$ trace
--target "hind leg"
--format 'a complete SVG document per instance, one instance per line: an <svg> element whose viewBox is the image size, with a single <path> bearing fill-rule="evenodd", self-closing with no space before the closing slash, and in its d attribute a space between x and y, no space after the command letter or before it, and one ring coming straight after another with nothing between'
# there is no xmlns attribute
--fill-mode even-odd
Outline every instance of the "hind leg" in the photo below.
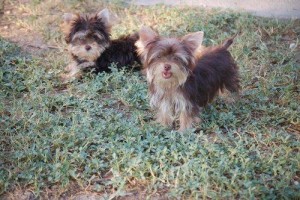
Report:
<svg viewBox="0 0 300 200"><path fill-rule="evenodd" d="M232 77L227 80L226 79L225 85L225 87L229 92L234 93L239 93L240 87L240 82L238 77L234 76Z"/></svg>
<svg viewBox="0 0 300 200"><path fill-rule="evenodd" d="M221 91L220 90L219 94L221 93L220 97L221 96L225 98L223 99L228 103L234 103L237 99L238 101L240 94L239 96L240 86L240 81L238 75L237 69L234 69L231 76L226 79L224 84L225 88Z"/></svg>
<svg viewBox="0 0 300 200"><path fill-rule="evenodd" d="M230 104L234 103L238 100L240 95L239 96L239 92L231 92L226 89L223 89L223 91L221 90L219 90L219 95L223 101L224 100L226 103Z"/></svg>
<svg viewBox="0 0 300 200"><path fill-rule="evenodd" d="M227 77L224 81L224 85L227 90L232 93L239 93L240 87L240 81L238 73L238 68L234 65L229 71L231 72L229 77Z"/></svg>

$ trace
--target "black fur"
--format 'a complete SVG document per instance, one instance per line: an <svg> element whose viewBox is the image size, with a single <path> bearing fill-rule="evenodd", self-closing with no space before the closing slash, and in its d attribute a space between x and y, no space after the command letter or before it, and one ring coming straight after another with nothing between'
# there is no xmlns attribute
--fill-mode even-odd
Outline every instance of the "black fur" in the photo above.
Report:
<svg viewBox="0 0 300 200"><path fill-rule="evenodd" d="M127 67L131 67L136 63L140 64L140 60L139 57L136 52L136 48L135 43L138 39L138 34L132 34L134 35L124 36L119 38L111 41L109 46L96 61L95 72L97 73L105 71L106 72L110 72L110 71L109 67L111 63L115 63L117 67L118 68Z"/></svg>
<svg viewBox="0 0 300 200"><path fill-rule="evenodd" d="M110 72L109 66L113 63L116 64L117 68L129 67L131 68L136 63L140 64L140 59L136 52L136 48L135 43L139 37L138 33L121 37L111 41L109 31L105 25L97 15L89 17L90 16L82 16L78 15L76 19L72 23L71 29L65 38L67 44L72 43L72 39L75 34L80 31L89 31L89 34L85 37L93 37L98 44L102 46L106 46L106 48L98 58L95 62L95 66L83 70L88 70L95 69L93 70L95 73L106 72ZM77 62L78 65L88 61L83 60L72 54L73 60ZM92 36L96 32L103 36L102 41Z"/></svg>
<svg viewBox="0 0 300 200"><path fill-rule="evenodd" d="M231 92L238 92L240 88L240 82L238 72L238 68L230 53L227 49L233 41L227 41L224 46L215 47L205 50L200 58L196 61L196 65L187 81L182 88L182 91L188 100L189 98L195 106L193 107L201 106L201 107L212 101L219 91L225 88Z"/></svg>
<svg viewBox="0 0 300 200"><path fill-rule="evenodd" d="M91 35L96 32L100 33L104 38L104 41L97 41L100 45L101 43L102 42L106 42L110 40L110 35L105 25L97 15L91 17L87 16L82 16L78 15L76 19L72 22L72 27L69 34L65 37L66 43L71 43L72 39L72 38L77 32L81 31L85 31L89 30Z"/></svg>

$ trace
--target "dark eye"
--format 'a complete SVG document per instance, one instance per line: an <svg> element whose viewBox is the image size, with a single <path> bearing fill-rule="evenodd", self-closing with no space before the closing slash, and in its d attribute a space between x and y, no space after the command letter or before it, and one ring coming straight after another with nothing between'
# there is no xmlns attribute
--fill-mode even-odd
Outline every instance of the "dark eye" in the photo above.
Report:
<svg viewBox="0 0 300 200"><path fill-rule="evenodd" d="M176 61L180 61L181 60L177 57L172 58Z"/></svg>
<svg viewBox="0 0 300 200"><path fill-rule="evenodd" d="M95 40L99 40L99 37L97 35L93 35L93 39Z"/></svg>
<svg viewBox="0 0 300 200"><path fill-rule="evenodd" d="M81 41L81 40L85 39L82 37L78 37L77 40Z"/></svg>
<svg viewBox="0 0 300 200"><path fill-rule="evenodd" d="M88 41L84 39L81 39L80 42L82 44L86 43Z"/></svg>
<svg viewBox="0 0 300 200"><path fill-rule="evenodd" d="M77 37L76 42L81 44L84 43L84 38L80 38L82 37L78 38Z"/></svg>
<svg viewBox="0 0 300 200"><path fill-rule="evenodd" d="M157 55L157 58L160 59L161 57L161 55Z"/></svg>

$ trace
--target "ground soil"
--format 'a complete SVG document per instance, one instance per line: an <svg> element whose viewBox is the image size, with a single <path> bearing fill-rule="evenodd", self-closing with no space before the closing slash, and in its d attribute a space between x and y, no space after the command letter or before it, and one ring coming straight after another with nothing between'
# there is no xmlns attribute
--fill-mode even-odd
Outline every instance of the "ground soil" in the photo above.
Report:
<svg viewBox="0 0 300 200"><path fill-rule="evenodd" d="M266 17L285 18L300 18L300 0L249 0L245 1L233 0L213 0L215 1L207 0L183 0L185 1L179 0L135 0L134 2L139 5L150 5L161 4L181 6L196 6L212 8L220 8L231 9L237 11L242 11L249 12L254 15Z"/></svg>
<svg viewBox="0 0 300 200"><path fill-rule="evenodd" d="M17 19L21 17L25 17L29 13L22 12L16 8L15 4L4 0L0 0L0 36L19 46L25 51L31 54L39 56L43 55L47 51L52 49L56 49L56 47L51 46L47 44L39 33L33 30L22 28L18 25ZM25 0L21 0L20 3L25 3Z"/></svg>

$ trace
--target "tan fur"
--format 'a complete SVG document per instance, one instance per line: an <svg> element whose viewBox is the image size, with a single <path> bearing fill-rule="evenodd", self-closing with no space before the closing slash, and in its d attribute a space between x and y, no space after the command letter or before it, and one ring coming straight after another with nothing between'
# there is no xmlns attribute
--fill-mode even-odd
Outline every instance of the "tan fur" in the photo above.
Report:
<svg viewBox="0 0 300 200"><path fill-rule="evenodd" d="M80 31L76 33L75 33L72 39L72 40L79 39L83 39L88 35L88 31Z"/></svg>
<svg viewBox="0 0 300 200"><path fill-rule="evenodd" d="M61 75L61 78L63 82L67 82L73 78L80 78L81 76L81 70L79 66L76 62L73 62L69 64L65 69L68 73L65 73Z"/></svg>
<svg viewBox="0 0 300 200"><path fill-rule="evenodd" d="M192 126L201 122L201 119L199 117L191 115L191 113L184 109L180 112L179 120L180 124L179 131L183 131L189 128L192 128Z"/></svg>
<svg viewBox="0 0 300 200"><path fill-rule="evenodd" d="M160 109L156 115L156 121L161 124L165 126L169 126L168 127L172 126L173 120L174 122L174 117L168 112L164 112L164 110ZM163 108L167 108L169 107L165 107ZM167 104L166 104L167 106L169 105Z"/></svg>
<svg viewBox="0 0 300 200"><path fill-rule="evenodd" d="M135 43L135 45L137 48L137 52L140 56L141 55L145 52L145 47L142 42L143 41L139 40Z"/></svg>
<svg viewBox="0 0 300 200"><path fill-rule="evenodd" d="M119 21L118 17L114 14L109 12L110 11L106 8L104 9L99 12L98 12L97 16L100 17L105 24L108 31L110 31L113 25L118 23Z"/></svg>
<svg viewBox="0 0 300 200"><path fill-rule="evenodd" d="M150 105L153 109L157 110L157 116L156 114L157 122L158 122L165 126L171 126L174 120L178 118L179 118L180 122L180 130L185 130L186 128L190 128L193 123L200 121L195 117L191 116L192 110L192 106L190 102L185 99L182 95L182 93L178 91L178 89L171 90L168 92L161 88L155 88L157 89L154 94L150 94Z"/></svg>
<svg viewBox="0 0 300 200"><path fill-rule="evenodd" d="M158 34L154 31L148 27L142 27L139 33L139 35L140 39L135 43L135 45L137 48L137 52L140 56L142 61L146 58L148 54L148 50L144 47L148 46L146 45L152 41L154 41L158 36Z"/></svg>
<svg viewBox="0 0 300 200"><path fill-rule="evenodd" d="M73 56L77 56L80 61L86 61L78 65L74 61L69 64L65 69L68 73L62 74L61 76L64 81L67 81L73 78L77 78L81 77L82 69L90 67L94 65L96 61L109 45L108 43L100 46L97 42L93 39L88 38L89 31L79 31L70 39L75 42L68 45L68 50ZM80 16L79 14L66 13L62 16L63 22L61 25L61 29L65 36L67 36L70 34L72 27L74 23ZM117 16L111 13L106 8L95 14L101 19L105 26L109 33L111 28L118 20ZM95 33L94 36L98 37L100 40L104 38L100 33ZM86 50L86 45L90 45L88 46L92 47L88 50ZM95 15L90 15L91 18ZM80 42L76 42L77 40ZM83 43L80 41L84 41Z"/></svg>
<svg viewBox="0 0 300 200"><path fill-rule="evenodd" d="M86 44L91 46L91 49L87 51L85 48L85 45L74 45L70 44L69 47L69 52L70 52L74 55L80 57L78 58L86 60L90 62L92 61L96 61L96 59L102 54L106 47L100 46L95 42L90 42L92 43L86 43Z"/></svg>
<svg viewBox="0 0 300 200"><path fill-rule="evenodd" d="M61 25L60 24L61 29L64 34L64 35L68 35L70 33L72 26L72 22L76 20L79 16L78 14L67 13L63 13L65 14L62 16L63 21Z"/></svg>
<svg viewBox="0 0 300 200"><path fill-rule="evenodd" d="M156 63L158 64L152 68L153 69L148 70L151 77L153 77L152 80L156 86L166 89L176 88L183 84L186 80L188 75L188 72L179 66L178 64L169 62L168 64L172 65L171 66L171 70L170 71L172 74L172 76L168 79L163 78L162 74L164 69L164 65L167 63Z"/></svg>
<svg viewBox="0 0 300 200"><path fill-rule="evenodd" d="M66 65L65 70L67 73L62 74L61 77L64 83L74 78L80 78L82 75L82 69L94 66L95 63L93 62L85 62L79 65L78 66L76 62L71 62L67 67Z"/></svg>
<svg viewBox="0 0 300 200"><path fill-rule="evenodd" d="M179 120L180 122L180 126L179 131L184 131L184 130L192 127L193 121L193 117L192 117L187 113L183 111L180 114Z"/></svg>
<svg viewBox="0 0 300 200"><path fill-rule="evenodd" d="M194 52L195 52L199 46L201 46L203 40L204 34L203 30L198 32L192 33L186 35L181 38L181 41L185 43L187 47L189 47L193 53Z"/></svg>
<svg viewBox="0 0 300 200"><path fill-rule="evenodd" d="M198 60L199 59L206 48L205 46L201 45L195 50L194 55L196 60Z"/></svg>
<svg viewBox="0 0 300 200"><path fill-rule="evenodd" d="M237 93L232 93L229 91L225 89L223 91L219 90L219 92L218 96L228 104L232 104L236 102L240 97L241 96Z"/></svg>
<svg viewBox="0 0 300 200"><path fill-rule="evenodd" d="M197 123L201 120L197 117L196 117L193 109L195 109L189 100L185 97L184 97L180 87L186 82L195 61L195 59L186 49L182 48L182 43L195 55L200 54L201 51L199 47L201 45L203 37L203 32L198 32L187 35L181 38L160 38L158 34L151 29L146 27L143 27L140 32L140 40L136 42L137 52L142 57L142 61L146 67L146 74L149 85L151 85L150 100L150 106L157 111L156 117L158 122L165 126L171 126L174 121L179 118L180 124L179 130L182 131L188 128L191 128L193 123ZM167 72L172 74L169 78L165 78L162 73L166 72L165 66L170 66ZM153 46L154 50L149 48L149 43Z"/></svg>

